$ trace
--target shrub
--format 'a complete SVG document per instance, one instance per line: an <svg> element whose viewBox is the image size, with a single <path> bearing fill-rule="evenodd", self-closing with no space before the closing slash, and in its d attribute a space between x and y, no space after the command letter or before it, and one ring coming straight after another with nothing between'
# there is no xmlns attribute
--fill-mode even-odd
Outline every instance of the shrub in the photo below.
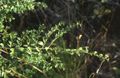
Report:
<svg viewBox="0 0 120 78"><path fill-rule="evenodd" d="M40 25L38 29L27 30L22 32L21 34L16 33L18 32L13 31L9 31L9 27L4 25L4 22L9 22L14 19L12 15L14 13L23 13L28 10L34 9L34 5L35 6L43 5L39 7L47 7L45 6L40 1L40 4L37 3L33 0L18 0L20 1L14 0L1 0L0 7L0 30L1 34L0 48L0 73L0 77L9 78L13 77L20 78L66 78L77 78L77 77L82 70L81 70L86 64L86 58L90 56L95 56L99 58L103 61L108 60L108 58L107 56L102 54L98 54L97 52L91 52L88 47L86 47L70 48L66 47L66 44L64 38L63 40L63 35L66 33L70 32L74 27L75 26L68 26L63 23L60 23L54 26L49 29L46 28L48 27L44 25Z"/></svg>

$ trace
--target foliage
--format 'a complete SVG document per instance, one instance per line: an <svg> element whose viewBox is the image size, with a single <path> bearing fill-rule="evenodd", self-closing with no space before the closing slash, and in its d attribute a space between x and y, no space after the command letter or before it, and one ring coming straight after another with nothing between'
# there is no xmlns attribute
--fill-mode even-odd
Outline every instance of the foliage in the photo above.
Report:
<svg viewBox="0 0 120 78"><path fill-rule="evenodd" d="M4 24L4 22L9 22L13 20L14 18L13 17L13 13L18 13L19 14L23 13L28 10L34 9L34 6L43 7L47 7L44 3L40 2L37 2L37 3L33 0L19 0L21 1L13 0L0 0L0 32L2 32L5 27Z"/></svg>
<svg viewBox="0 0 120 78"><path fill-rule="evenodd" d="M98 74L104 62L109 62L109 57L110 56L105 53L90 50L89 46L86 46L82 47L78 45L77 47L73 45L70 47L66 46L66 42L67 42L64 38L65 34L69 33L72 35L71 40L74 36L75 37L80 40L81 34L77 34L78 38L77 36L70 32L73 31L74 33L73 29L77 28L77 29L81 28L81 30L83 25L84 27L84 20L79 19L80 22L76 22L72 24L72 23L67 24L63 22L61 22L57 24L50 27L47 26L43 24L39 25L39 29L32 29L30 30L26 29L25 31L21 31L21 33L16 32L12 30L10 30L11 27L5 25L4 22L8 23L16 19L12 18L14 13L20 14L24 13L27 11L35 9L36 6L40 8L43 7L47 8L46 7L48 6L43 1L43 3L38 0L34 1L35 0L1 0L0 3L0 33L0 61L0 77L7 78L12 78L10 77L19 78L78 78L78 77L81 73L81 72L85 71L86 78L90 77L92 76L88 76L86 69L87 63L88 62L90 57L94 57L99 59L101 63L97 70L96 70L95 74ZM92 14L88 15L88 17L93 18L98 17L96 18L100 18L105 14L107 14L111 12L111 10L106 8L105 6L100 6L102 5L96 4L100 7L94 8L92 6ZM107 0L102 0L96 2L102 3L100 4L110 2ZM79 8L84 9L84 6ZM118 70L115 72L117 73L120 71ZM74 42L74 39L70 41ZM84 14L84 12L79 11ZM48 4L49 4L49 0L48 3L46 2Z"/></svg>
<svg viewBox="0 0 120 78"><path fill-rule="evenodd" d="M101 53L100 55L95 52L90 53L88 49L89 48L83 48L81 47L77 49L67 49L64 44L64 39L63 41L62 36L68 31L70 31L70 28L69 28L62 23L56 25L49 30L46 30L45 26L43 25L42 24L38 30L27 30L20 35L19 35L15 32L8 33L7 31L2 34L4 34L2 38L3 39L3 43L0 44L2 48L1 49L2 53L1 58L1 62L0 62L2 70L0 71L4 74L1 74L1 76L9 76L10 75L18 77L31 78L36 77L34 78L45 77L54 78L58 77L63 78L67 76L72 76L68 74L76 74L76 70L78 70L84 63L85 58L87 55L96 56L102 59L103 59L105 58L104 57ZM108 58L108 57L104 59L105 60ZM58 45L59 44L61 45Z"/></svg>
<svg viewBox="0 0 120 78"><path fill-rule="evenodd" d="M33 4L34 6L33 0L26 0L28 1L24 0L19 1L13 0L1 0L0 3L0 18L1 16L0 21L0 31L2 32L4 28L4 26L3 22L7 21L11 21L13 18L12 17L12 13L21 13L26 10L33 9L34 8Z"/></svg>

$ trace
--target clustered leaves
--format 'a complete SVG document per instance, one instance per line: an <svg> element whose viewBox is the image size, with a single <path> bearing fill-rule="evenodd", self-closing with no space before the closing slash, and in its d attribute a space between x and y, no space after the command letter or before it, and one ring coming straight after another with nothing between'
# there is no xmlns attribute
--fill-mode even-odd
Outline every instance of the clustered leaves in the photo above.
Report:
<svg viewBox="0 0 120 78"><path fill-rule="evenodd" d="M1 33L0 52L0 77L9 78L9 77L28 78L54 78L59 77L61 78L70 76L70 74L76 74L76 72L84 63L86 55L87 56L96 56L101 59L104 60L108 59L108 56L101 54L96 53L98 52L91 52L90 53L89 48L84 47L80 47L76 49L66 48L64 42L65 44L64 38L63 40L63 35L72 29L73 27L66 26L64 23L60 23L56 25L49 29L46 28L48 27L44 25L40 25L38 29L36 31L35 29L23 31L21 34L17 34L19 33L12 31L10 32L9 33L7 27L6 29L3 23L6 21L10 22L9 21L13 20L12 13L23 13L24 11L34 9L35 4L34 0L1 0L0 3L0 31L2 34ZM43 5L42 3L39 5Z"/></svg>
<svg viewBox="0 0 120 78"><path fill-rule="evenodd" d="M0 32L2 32L4 28L3 22L8 21L9 21L13 20L12 13L22 13L27 10L33 9L34 7L34 2L33 1L35 0L19 0L21 1L13 0L0 0Z"/></svg>
<svg viewBox="0 0 120 78"><path fill-rule="evenodd" d="M66 28L68 27L66 26L65 28L63 23L61 24L60 22L60 24L53 26L50 30L46 31L45 26L43 25L37 30L27 30L20 35L19 35L15 32L8 33L7 31L2 34L4 34L2 38L3 39L3 43L0 43L1 50L5 55L10 57L5 57L1 55L1 61L0 63L4 70L4 71L2 70L0 71L7 75L11 75L16 76L16 73L18 77L27 77L31 78L35 75L36 78L42 77L43 75L43 78L49 76L50 78L54 77L53 73L57 75L58 76L63 76L70 73L74 73L83 63L86 55L96 56L102 59L105 57L101 54L100 55L96 52L89 52L89 50L90 49L81 47L77 49L68 49L63 46L65 45L59 45L57 44L61 42L60 41L65 33L71 29ZM9 66L3 66L3 64L7 64ZM2 74L1 76L3 76ZM4 53L5 52L7 53ZM105 59L106 61L106 58Z"/></svg>

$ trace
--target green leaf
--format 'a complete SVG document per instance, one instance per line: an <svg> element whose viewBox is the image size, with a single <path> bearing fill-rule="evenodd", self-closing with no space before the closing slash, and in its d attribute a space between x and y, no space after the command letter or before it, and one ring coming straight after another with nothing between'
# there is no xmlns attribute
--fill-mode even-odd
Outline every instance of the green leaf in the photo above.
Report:
<svg viewBox="0 0 120 78"><path fill-rule="evenodd" d="M15 55L15 49L14 48L10 48L10 52L11 50L10 54L13 58Z"/></svg>

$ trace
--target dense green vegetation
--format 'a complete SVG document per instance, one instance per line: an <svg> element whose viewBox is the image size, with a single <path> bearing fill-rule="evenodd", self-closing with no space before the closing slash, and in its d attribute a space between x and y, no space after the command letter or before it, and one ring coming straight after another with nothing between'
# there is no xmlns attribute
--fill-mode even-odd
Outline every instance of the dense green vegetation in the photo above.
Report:
<svg viewBox="0 0 120 78"><path fill-rule="evenodd" d="M115 15L119 16L118 15L120 12L117 15L117 10L119 10L119 2L115 1L103 0L86 0L88 1L82 0L43 0L0 0L0 78L119 78L120 74L119 60L120 56L119 51L120 51L119 46L120 45L119 40L119 28L113 20L120 21Z"/></svg>

